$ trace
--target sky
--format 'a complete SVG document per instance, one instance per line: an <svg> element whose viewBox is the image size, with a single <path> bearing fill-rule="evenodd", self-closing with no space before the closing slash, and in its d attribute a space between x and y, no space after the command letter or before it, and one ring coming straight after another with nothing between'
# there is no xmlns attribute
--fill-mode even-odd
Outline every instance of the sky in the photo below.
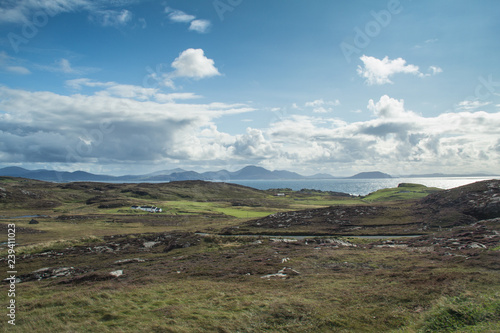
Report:
<svg viewBox="0 0 500 333"><path fill-rule="evenodd" d="M471 1L431 0L359 0L355 1L305 0L3 0L0 4L0 167L17 166L29 169L78 170L111 175L138 174L177 168L196 171L221 170L235 171L250 164L273 170L290 170L306 175L326 173L341 177L376 170L395 175L438 173L500 173L500 2L493 0Z"/></svg>

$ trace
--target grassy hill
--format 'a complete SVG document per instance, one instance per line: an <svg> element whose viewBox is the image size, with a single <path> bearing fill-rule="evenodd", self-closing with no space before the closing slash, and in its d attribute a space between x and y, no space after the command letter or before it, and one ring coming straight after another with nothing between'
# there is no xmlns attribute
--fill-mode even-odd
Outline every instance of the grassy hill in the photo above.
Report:
<svg viewBox="0 0 500 333"><path fill-rule="evenodd" d="M392 188L382 189L375 192L371 193L363 198L363 201L368 202L392 201L401 200L410 200L419 199L424 197L432 193L441 191L441 189L435 188L430 188L423 185L418 184L404 183L400 183L397 188Z"/></svg>

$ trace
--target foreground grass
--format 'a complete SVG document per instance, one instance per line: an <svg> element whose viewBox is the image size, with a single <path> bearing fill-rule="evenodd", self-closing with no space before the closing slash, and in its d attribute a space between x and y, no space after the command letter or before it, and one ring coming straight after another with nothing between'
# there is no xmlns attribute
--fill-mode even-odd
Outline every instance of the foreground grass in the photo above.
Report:
<svg viewBox="0 0 500 333"><path fill-rule="evenodd" d="M444 297L438 301L424 317L420 326L422 332L448 332L452 331L463 332L468 332L493 331L499 328L498 324L500 316L500 298L497 293L496 295L471 295L456 297Z"/></svg>
<svg viewBox="0 0 500 333"><path fill-rule="evenodd" d="M98 275L118 268L124 271L124 276L105 281L88 279L77 283L59 278L17 284L17 327L8 327L8 331L67 332L334 332L494 332L500 329L499 316L500 289L498 273L485 267L467 266L456 260L446 260L427 253L410 252L399 249L355 247L341 248L300 243L294 244L278 243L267 240L256 243L255 238L219 237L205 237L199 245L166 253L141 251L137 253L117 254L91 254L53 258L21 260L18 265L20 274L48 266L92 267ZM276 272L285 266L291 267L301 274L284 279L265 279L263 275ZM142 257L146 262L118 266L112 264L115 259ZM76 243L63 246L81 245L92 246L93 239ZM7 291L2 290L2 301ZM291 259L284 264L282 258Z"/></svg>

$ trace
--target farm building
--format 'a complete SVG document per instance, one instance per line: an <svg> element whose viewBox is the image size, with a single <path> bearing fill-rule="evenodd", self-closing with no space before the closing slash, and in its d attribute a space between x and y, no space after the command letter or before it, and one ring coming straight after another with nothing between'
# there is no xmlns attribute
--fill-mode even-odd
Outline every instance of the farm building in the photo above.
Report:
<svg viewBox="0 0 500 333"><path fill-rule="evenodd" d="M153 213L158 213L162 212L162 209L155 206L132 206L131 208L145 211Z"/></svg>

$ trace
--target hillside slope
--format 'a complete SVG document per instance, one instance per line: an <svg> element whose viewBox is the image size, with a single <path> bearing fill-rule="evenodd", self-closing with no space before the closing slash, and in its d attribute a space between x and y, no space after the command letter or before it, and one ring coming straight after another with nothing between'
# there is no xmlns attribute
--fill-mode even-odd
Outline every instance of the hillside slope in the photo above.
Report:
<svg viewBox="0 0 500 333"><path fill-rule="evenodd" d="M500 180L487 180L466 185L432 194L422 199L414 205L414 213L424 219L428 219L430 224L443 227L469 224L479 220L500 217Z"/></svg>
<svg viewBox="0 0 500 333"><path fill-rule="evenodd" d="M247 232L264 233L290 233L368 235L373 234L398 235L427 233L451 227L470 224L482 219L489 219L500 217L500 180L488 180L444 191L433 193L421 199L401 201L401 196L395 196L399 201L386 201L364 206L332 206L327 208L309 209L298 211L281 212L259 219L246 222L239 230L231 229L226 230L227 233L243 233ZM429 188L430 193L437 189Z"/></svg>
<svg viewBox="0 0 500 333"><path fill-rule="evenodd" d="M76 203L104 205L111 207L127 206L137 199L144 200L160 200L164 201L187 200L205 202L222 200L229 201L240 199L248 199L263 200L269 196L266 192L240 185L235 184L198 181L184 181L165 183L116 184L92 182L54 183L10 177L0 177L0 209L48 209L57 207L63 204Z"/></svg>

